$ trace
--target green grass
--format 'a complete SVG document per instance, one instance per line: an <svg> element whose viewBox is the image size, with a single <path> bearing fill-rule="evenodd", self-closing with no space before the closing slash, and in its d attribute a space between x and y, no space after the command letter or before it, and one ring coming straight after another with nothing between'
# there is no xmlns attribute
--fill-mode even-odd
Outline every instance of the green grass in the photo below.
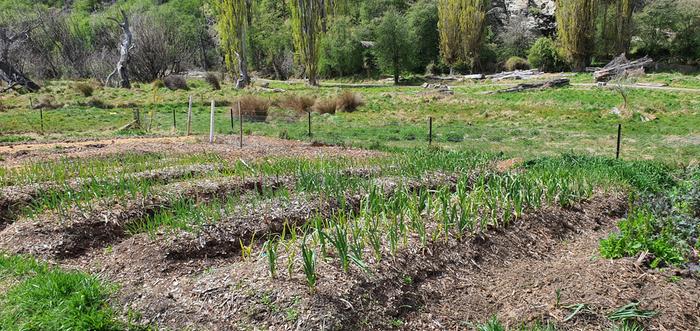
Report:
<svg viewBox="0 0 700 331"><path fill-rule="evenodd" d="M30 257L16 256L9 256L2 254L0 258L0 282L11 285L0 293L0 329L6 330L124 330L130 327L118 321L116 312L110 308L108 300L113 290L95 277L77 271L65 271L36 261Z"/></svg>
<svg viewBox="0 0 700 331"><path fill-rule="evenodd" d="M447 148L498 152L525 157L533 157L571 152L610 156L615 154L615 138L617 123L623 123L622 157L629 159L659 159L685 161L696 159L700 152L700 100L695 92L682 92L632 89L628 92L630 117L619 118L609 112L623 103L619 94L612 90L587 87L575 87L518 93L486 95L482 93L501 87L485 83L456 85L456 96L435 99L418 86L346 87L366 98L366 105L356 112L312 116L313 139L330 143L379 148L425 146L427 139L427 116L434 117L434 142ZM220 91L209 91L203 82L192 80L192 91L171 91L159 89L155 103L150 85L124 90L107 88L97 90L94 96L116 107L109 109L90 108L80 105L84 98L71 88L70 82L51 82L44 93L55 94L58 103L66 103L66 107L44 111L46 139L81 136L110 137L129 134L115 130L131 120L133 107L139 108L145 119L154 108L156 114L152 129L153 133L165 135L184 134L188 94L195 97L193 129L196 134L207 134L209 119L209 99L230 102L242 93L251 93L272 100L284 95L252 90L238 91L227 85ZM245 132L289 139L308 139L306 117L288 118L289 111L272 107L270 121L244 124ZM0 131L16 136L39 132L38 110L27 110L27 96L6 97L7 111L0 113ZM302 84L272 82L270 87L283 88L294 93L328 97L342 92L340 88L329 86L311 90ZM237 132L237 119L231 129L228 106L221 106L217 108L216 129L218 133ZM696 77L673 74L649 75L651 80L670 80L686 82L683 86L695 86ZM642 122L642 114L654 114L659 119L649 122ZM176 112L178 130L172 131L172 110ZM590 79L580 73L573 80L584 82Z"/></svg>

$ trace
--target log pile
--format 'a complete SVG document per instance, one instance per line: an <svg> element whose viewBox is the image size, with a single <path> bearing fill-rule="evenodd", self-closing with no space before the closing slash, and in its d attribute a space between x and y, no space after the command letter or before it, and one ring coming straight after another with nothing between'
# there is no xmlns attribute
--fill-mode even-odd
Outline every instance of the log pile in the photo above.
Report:
<svg viewBox="0 0 700 331"><path fill-rule="evenodd" d="M496 93L500 93L519 92L532 89L538 89L540 90L548 88L556 88L566 86L570 84L570 79L566 78L558 78L551 80L547 81L538 83L524 83L510 88L489 92L491 94Z"/></svg>
<svg viewBox="0 0 700 331"><path fill-rule="evenodd" d="M485 76L485 78L494 80L494 81L510 79L514 80L529 79L536 78L542 75L543 73L536 69L531 69L529 70L520 70L504 72L499 73Z"/></svg>
<svg viewBox="0 0 700 331"><path fill-rule="evenodd" d="M440 93L448 95L453 95L455 91L452 91L452 88L447 85L441 84L435 84L425 83L421 86L426 89L431 89L435 90Z"/></svg>
<svg viewBox="0 0 700 331"><path fill-rule="evenodd" d="M623 53L601 69L595 71L593 75L597 82L605 82L630 72L643 72L645 67L652 64L653 60L647 56L633 61L628 61L624 53Z"/></svg>

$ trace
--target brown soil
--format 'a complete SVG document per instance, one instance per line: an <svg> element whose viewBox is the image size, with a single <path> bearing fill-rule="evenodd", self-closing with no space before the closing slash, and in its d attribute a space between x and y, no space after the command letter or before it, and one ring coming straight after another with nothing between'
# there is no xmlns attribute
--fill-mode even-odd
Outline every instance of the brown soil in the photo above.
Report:
<svg viewBox="0 0 700 331"><path fill-rule="evenodd" d="M191 136L187 137L159 137L125 138L68 142L35 143L0 146L0 156L5 167L17 166L28 162L32 162L64 158L84 158L118 154L126 152L139 153L156 153L165 151L172 154L217 153L226 159L233 160L243 159L250 160L267 157L305 157L303 158L342 156L362 158L381 155L381 153L341 147L329 146L313 146L311 143L257 136L244 136L244 148L239 148L238 136L218 135L214 144L209 144L208 138Z"/></svg>
<svg viewBox="0 0 700 331"><path fill-rule="evenodd" d="M491 229L485 235L466 240L434 243L424 250L412 244L395 258L371 263L372 274L368 275L353 266L348 274L342 272L333 256L318 266L319 284L315 293L309 293L300 270L295 269L291 278L287 276L284 262L288 255L280 248L277 279L269 278L265 256L244 260L234 254L216 258L201 256L170 260L166 249L171 243L171 237L162 235L152 238L140 235L122 241L108 250L97 250L61 263L98 273L122 286L115 304L124 309L130 308L143 313L142 322L176 329L189 328L199 330L230 329L314 329L369 330L395 328L410 330L470 329L475 323L484 322L495 314L507 325L514 326L531 321L554 321L565 330L601 330L612 326L605 316L615 309L633 301L640 301L642 308L656 310L660 315L644 323L651 330L694 330L700 322L700 279L685 276L674 282L668 281L672 271L660 272L640 269L631 258L611 261L598 258L598 240L614 230L614 222L626 212L626 200L621 196L597 198L568 209L548 208L527 215L504 229ZM570 312L565 306L580 303L589 304L590 310L566 322L562 321ZM561 302L556 304L556 292L561 292Z"/></svg>

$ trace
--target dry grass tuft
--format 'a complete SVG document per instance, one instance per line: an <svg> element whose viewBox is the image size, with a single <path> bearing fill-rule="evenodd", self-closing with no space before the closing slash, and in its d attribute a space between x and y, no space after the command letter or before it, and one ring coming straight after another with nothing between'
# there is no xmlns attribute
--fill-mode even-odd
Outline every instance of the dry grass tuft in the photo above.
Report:
<svg viewBox="0 0 700 331"><path fill-rule="evenodd" d="M220 90L221 88L220 82L216 75L212 73L207 73L204 78L205 78L205 80L210 86L213 90Z"/></svg>
<svg viewBox="0 0 700 331"><path fill-rule="evenodd" d="M165 86L169 89L173 91L178 90L189 90L189 87L186 80L183 76L176 75L172 75L164 78L163 82Z"/></svg>
<svg viewBox="0 0 700 331"><path fill-rule="evenodd" d="M336 99L325 99L321 100L317 100L313 107L312 110L321 114L335 114L337 107L337 103Z"/></svg>
<svg viewBox="0 0 700 331"><path fill-rule="evenodd" d="M74 89L81 93L82 95L86 97L90 97L92 96L94 92L94 88L93 87L90 83L84 82L79 82L74 85Z"/></svg>
<svg viewBox="0 0 700 331"><path fill-rule="evenodd" d="M352 112L356 110L360 107L364 105L364 101L361 95L349 91L345 91L337 97L336 102L336 108L341 111Z"/></svg>
<svg viewBox="0 0 700 331"><path fill-rule="evenodd" d="M249 121L262 122L266 121L270 104L268 100L255 96L251 95L243 96L234 102L234 114L237 110L237 105L240 100L241 111L243 119Z"/></svg>
<svg viewBox="0 0 700 331"><path fill-rule="evenodd" d="M64 105L59 103L57 103L55 98L51 95L43 95L38 98L37 103L33 105L34 110L35 109L55 109L60 108Z"/></svg>
<svg viewBox="0 0 700 331"><path fill-rule="evenodd" d="M280 100L278 103L281 108L286 109L292 110L298 113L302 113L309 112L312 108L316 102L316 98L308 96L293 95L289 95Z"/></svg>
<svg viewBox="0 0 700 331"><path fill-rule="evenodd" d="M152 84L154 89L157 89L165 87L163 80L158 79L152 82Z"/></svg>

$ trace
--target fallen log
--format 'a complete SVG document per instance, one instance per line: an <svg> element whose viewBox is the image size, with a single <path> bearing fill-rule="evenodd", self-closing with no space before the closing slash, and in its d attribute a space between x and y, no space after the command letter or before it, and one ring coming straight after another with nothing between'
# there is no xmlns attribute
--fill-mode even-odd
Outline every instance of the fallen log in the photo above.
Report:
<svg viewBox="0 0 700 331"><path fill-rule="evenodd" d="M529 70L520 70L504 72L499 73L485 76L488 79L496 80L513 79L517 80L524 79L529 79L538 77L542 75L542 72L536 69L531 69Z"/></svg>
<svg viewBox="0 0 700 331"><path fill-rule="evenodd" d="M601 69L596 71L593 73L594 79L598 82L608 81L624 74L627 72L636 71L644 71L644 68L652 64L653 60L647 56L630 62L623 53Z"/></svg>
<svg viewBox="0 0 700 331"><path fill-rule="evenodd" d="M517 85L517 86L500 90L488 92L488 94L502 93L519 92L527 90L536 89L542 90L548 88L556 88L566 86L570 84L570 79L566 78L560 78L538 83L525 83Z"/></svg>

